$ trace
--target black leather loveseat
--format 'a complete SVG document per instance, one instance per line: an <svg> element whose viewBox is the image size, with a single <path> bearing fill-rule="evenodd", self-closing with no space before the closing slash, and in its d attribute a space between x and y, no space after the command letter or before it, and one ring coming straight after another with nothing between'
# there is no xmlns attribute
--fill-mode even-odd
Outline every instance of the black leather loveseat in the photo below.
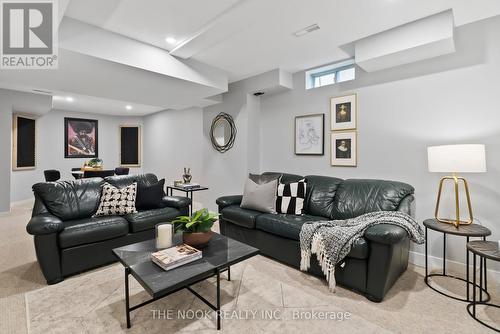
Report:
<svg viewBox="0 0 500 334"><path fill-rule="evenodd" d="M35 201L32 217L27 226L27 231L34 236L34 240L37 258L48 285L62 281L64 277L95 267L116 261L116 257L112 253L113 248L153 238L155 225L160 222L170 221L180 215L188 215L189 198L168 196L164 197L160 208L149 210L123 216L105 216L92 218L98 207L100 201L102 184L107 182L119 188L129 185L134 182L150 185L157 183L157 177L152 174L115 176L104 178L94 178L66 181L39 183L33 186Z"/></svg>
<svg viewBox="0 0 500 334"><path fill-rule="evenodd" d="M307 182L306 197L304 205L305 214L300 216L283 214L268 214L240 208L241 196L227 196L216 199L219 207L221 233L230 237L259 248L262 254L298 268L300 267L300 252L299 235L302 224L309 221L345 219L380 210L389 211L399 210L413 216L414 188L407 184L399 182L362 179L353 179L343 180L338 178L312 175L306 177ZM370 300L380 302L397 279L407 269L409 252L409 238L406 231L398 226L386 224L380 224L367 229L363 238L358 239L343 263L339 264L335 271L336 283L346 287L361 292ZM314 255L311 261L310 273L324 277ZM305 177L297 175L283 174L281 182L287 183L296 181Z"/></svg>

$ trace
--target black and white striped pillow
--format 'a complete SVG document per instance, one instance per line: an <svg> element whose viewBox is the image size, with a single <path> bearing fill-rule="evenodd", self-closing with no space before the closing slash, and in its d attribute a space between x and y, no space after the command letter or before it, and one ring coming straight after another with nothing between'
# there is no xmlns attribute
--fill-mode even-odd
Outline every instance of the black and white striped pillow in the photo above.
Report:
<svg viewBox="0 0 500 334"><path fill-rule="evenodd" d="M279 184L278 187L277 192L276 209L277 213L283 213L290 214L301 215L303 210L304 202L306 191L306 183L305 179L302 179L297 182L286 184Z"/></svg>

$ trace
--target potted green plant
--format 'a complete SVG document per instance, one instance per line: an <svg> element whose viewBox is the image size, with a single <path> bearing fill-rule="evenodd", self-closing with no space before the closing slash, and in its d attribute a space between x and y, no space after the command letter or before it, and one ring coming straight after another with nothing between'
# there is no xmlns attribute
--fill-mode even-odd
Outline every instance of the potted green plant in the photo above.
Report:
<svg viewBox="0 0 500 334"><path fill-rule="evenodd" d="M192 216L180 216L172 221L175 231L183 231L183 242L196 248L200 248L205 247L213 236L211 229L214 223L218 218L218 214L209 211L205 208L195 212Z"/></svg>
<svg viewBox="0 0 500 334"><path fill-rule="evenodd" d="M103 161L102 159L96 158L92 158L94 159L90 159L87 163L88 166L94 168L98 168L102 167Z"/></svg>

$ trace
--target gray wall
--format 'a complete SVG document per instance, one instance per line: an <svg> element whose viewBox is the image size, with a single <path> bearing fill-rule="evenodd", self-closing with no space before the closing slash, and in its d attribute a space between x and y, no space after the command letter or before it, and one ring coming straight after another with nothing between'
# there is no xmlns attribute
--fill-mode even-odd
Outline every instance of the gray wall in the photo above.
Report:
<svg viewBox="0 0 500 334"><path fill-rule="evenodd" d="M267 74L259 76L229 85L229 92L223 95L223 102L203 109L203 115L203 173L203 179L207 181L210 190L202 194L204 205L212 210L218 210L214 200L221 196L233 194L241 194L244 182L249 172L258 172L260 164L260 99L249 92L268 84ZM210 139L210 131L212 120L221 112L229 114L233 117L237 130L237 134L233 148L223 153L218 152L212 147Z"/></svg>
<svg viewBox="0 0 500 334"><path fill-rule="evenodd" d="M2 189L10 189L11 151L12 106L8 97L8 93L0 90L0 156L2 157L0 160L0 178L2 181ZM10 195L8 191L0 191L0 212L6 212L10 210Z"/></svg>
<svg viewBox="0 0 500 334"><path fill-rule="evenodd" d="M409 183L416 188L417 208L417 217L419 221L433 216L439 178L444 175L428 173L426 150L428 145L459 143L486 143L488 172L484 174L471 174L465 175L469 181L475 217L494 232L491 239L500 239L500 227L497 208L500 201L500 80L500 17L458 28L456 39L457 53L448 56L380 72L368 73L358 71L356 81L306 91L304 71L294 74L294 90L276 96L264 97L261 102L262 154L261 170L285 171L294 173L327 175L344 178L374 178L398 180ZM358 102L358 167L330 167L329 98L357 92ZM293 152L293 125L295 116L315 113L326 113L325 155L321 157L295 156ZM450 238L449 249L451 259L461 262L465 260L464 239ZM430 252L437 257L441 257L441 241L435 233L431 233ZM413 261L422 263L423 246L414 246Z"/></svg>
<svg viewBox="0 0 500 334"><path fill-rule="evenodd" d="M98 140L99 158L103 159L105 169L113 169L119 166L119 125L142 125L142 117L117 117L86 113L81 113L59 110L54 110L42 116L37 119L37 141L36 152L37 166L35 170L19 171L12 171L11 188L11 202L32 198L31 186L37 182L43 182L44 178L43 171L47 169L56 169L60 171L62 179L73 179L70 170L74 167L80 167L89 159L79 158L74 158L68 159L64 158L64 117L70 117L96 119L98 120ZM140 173L143 168L131 168L131 173Z"/></svg>
<svg viewBox="0 0 500 334"><path fill-rule="evenodd" d="M199 108L190 108L192 109L163 111L155 114L144 117L144 171L155 173L160 178L166 178L166 184L173 184L173 180L182 180L183 167L189 167L193 176L192 182L203 183L203 171L202 167L203 151L204 142L203 137L202 110Z"/></svg>

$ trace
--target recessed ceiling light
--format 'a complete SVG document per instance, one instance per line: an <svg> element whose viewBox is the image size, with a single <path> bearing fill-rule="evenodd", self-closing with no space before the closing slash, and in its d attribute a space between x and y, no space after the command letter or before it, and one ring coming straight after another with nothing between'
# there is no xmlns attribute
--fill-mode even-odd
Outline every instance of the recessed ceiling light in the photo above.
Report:
<svg viewBox="0 0 500 334"><path fill-rule="evenodd" d="M164 40L168 43L171 44L175 44L177 40L175 38L171 37L168 37Z"/></svg>
<svg viewBox="0 0 500 334"><path fill-rule="evenodd" d="M132 110L132 106L131 105L127 105L124 107L128 110Z"/></svg>
<svg viewBox="0 0 500 334"><path fill-rule="evenodd" d="M313 24L293 33L294 36L299 37L303 36L316 30L319 30L320 28L318 24Z"/></svg>
<svg viewBox="0 0 500 334"><path fill-rule="evenodd" d="M69 102L73 102L74 100L74 98L69 96L70 97L66 97L66 101Z"/></svg>

